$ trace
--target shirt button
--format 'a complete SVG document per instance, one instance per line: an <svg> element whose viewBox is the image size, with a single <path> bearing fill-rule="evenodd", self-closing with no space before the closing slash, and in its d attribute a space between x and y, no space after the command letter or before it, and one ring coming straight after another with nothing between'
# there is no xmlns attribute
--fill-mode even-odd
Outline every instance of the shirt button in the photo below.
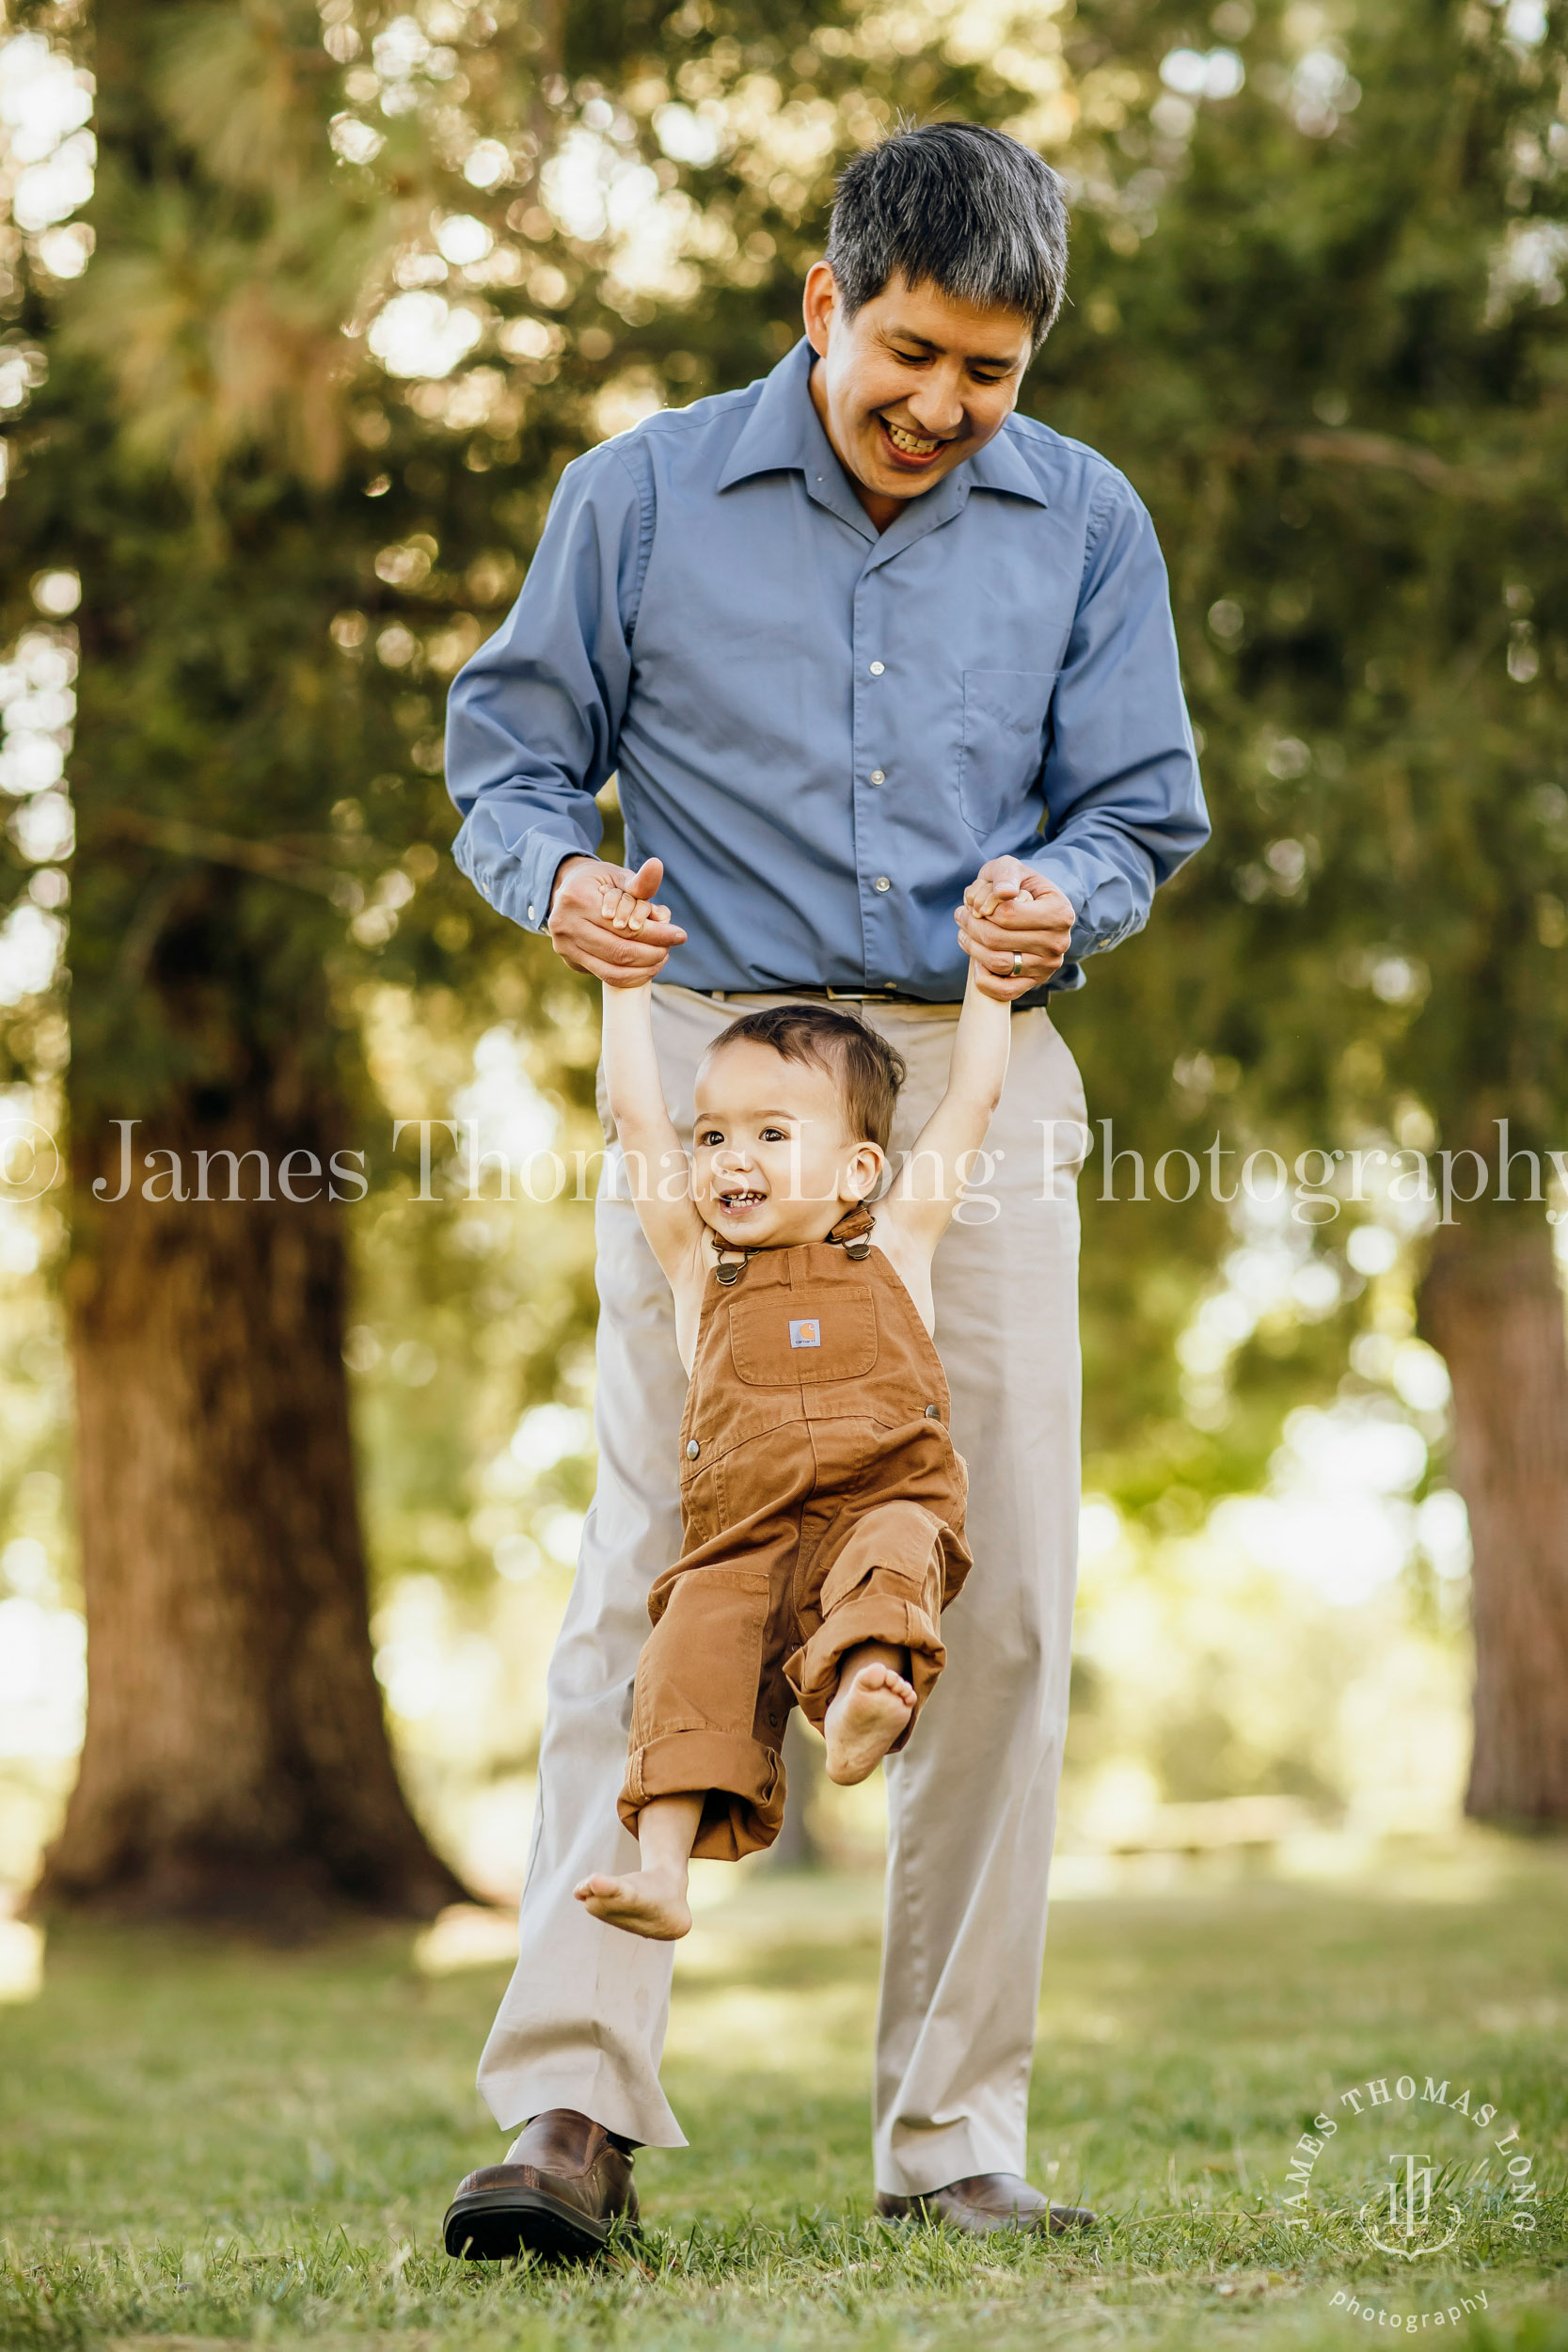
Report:
<svg viewBox="0 0 1568 2352"><path fill-rule="evenodd" d="M870 663L869 667L870 675L877 676L883 675L884 671L884 664L878 660Z"/></svg>
<svg viewBox="0 0 1568 2352"><path fill-rule="evenodd" d="M938 1406L934 1404L928 1404L925 1409L925 1417L933 1420L940 1420L940 1410Z"/></svg>
<svg viewBox="0 0 1568 2352"><path fill-rule="evenodd" d="M535 919L535 908L533 904L530 903L527 909L527 914L528 917L531 921Z"/></svg>
<svg viewBox="0 0 1568 2352"><path fill-rule="evenodd" d="M870 782L873 786L880 786L885 780L885 772L879 768L871 771Z"/></svg>
<svg viewBox="0 0 1568 2352"><path fill-rule="evenodd" d="M891 879L883 874L875 878L873 887L879 893L886 893L891 887Z"/></svg>
<svg viewBox="0 0 1568 2352"><path fill-rule="evenodd" d="M696 1459L700 1453L700 1442L694 1438L688 1441L685 1451L689 1459Z"/></svg>

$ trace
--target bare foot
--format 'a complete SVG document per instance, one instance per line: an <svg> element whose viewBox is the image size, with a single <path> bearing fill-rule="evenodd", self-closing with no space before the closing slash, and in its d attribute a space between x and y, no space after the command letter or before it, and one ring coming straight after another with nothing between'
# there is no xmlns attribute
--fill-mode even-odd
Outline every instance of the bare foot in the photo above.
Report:
<svg viewBox="0 0 1568 2352"><path fill-rule="evenodd" d="M854 1785L863 1780L899 1738L910 1722L917 1696L911 1683L888 1665L872 1661L844 1679L824 1718L828 1777L837 1785Z"/></svg>
<svg viewBox="0 0 1568 2352"><path fill-rule="evenodd" d="M677 1940L690 1931L691 1916L686 1894L685 1874L671 1868L649 1867L620 1877L598 1873L584 1880L574 1889L576 1897L595 1917L627 1931L656 1940Z"/></svg>

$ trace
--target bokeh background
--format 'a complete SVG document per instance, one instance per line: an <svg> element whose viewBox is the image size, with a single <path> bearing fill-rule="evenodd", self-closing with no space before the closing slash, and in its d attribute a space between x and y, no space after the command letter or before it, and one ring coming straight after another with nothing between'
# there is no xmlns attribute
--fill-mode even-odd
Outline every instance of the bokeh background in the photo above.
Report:
<svg viewBox="0 0 1568 2352"><path fill-rule="evenodd" d="M1059 1018L1085 1073L1097 1145L1085 1177L1085 1491L1078 1655L1055 1880L1065 1902L1242 1883L1372 1884L1413 1856L1544 1837L1568 1820L1568 1386L1560 1270L1568 1241L1568 135L1563 15L1540 0L729 0L10 4L0 35L0 1852L13 1991L37 1991L45 1930L80 1915L312 1932L344 1916L448 1917L448 1951L497 1955L526 1853L546 1664L593 1482L594 993L482 904L451 866L440 737L446 685L515 596L563 465L653 411L752 380L792 346L838 163L908 113L996 123L1062 172L1074 215L1070 302L1025 383L1022 406L1122 466L1155 514L1216 835ZM804 1750L782 1861L870 1885L883 1837L879 1793L816 1787ZM351 1154L338 1200L194 1200L198 1152Z"/></svg>

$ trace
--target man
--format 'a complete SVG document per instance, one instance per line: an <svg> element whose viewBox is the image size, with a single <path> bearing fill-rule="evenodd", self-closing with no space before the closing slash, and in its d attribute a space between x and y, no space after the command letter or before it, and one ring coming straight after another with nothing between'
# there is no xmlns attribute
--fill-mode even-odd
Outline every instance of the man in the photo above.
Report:
<svg viewBox="0 0 1568 2352"><path fill-rule="evenodd" d="M1011 1069L974 1192L935 1259L937 1334L970 1483L974 1575L942 1630L949 1663L914 1747L888 1762L888 1909L874 2096L877 2205L975 2231L1069 2225L1022 2176L1056 1792L1067 1710L1078 1498L1077 1169L1087 1136L1080 1082L1047 1000L1146 919L1153 891L1208 835L1160 553L1147 515L1122 476L1092 452L1013 413L1025 367L1060 305L1067 222L1055 176L1001 134L950 122L900 133L849 165L804 300L805 339L761 384L651 419L568 469L517 606L453 685L448 739L460 863L492 904L609 985L654 973L657 1048L688 1141L696 1063L739 1010L791 998L832 998L887 1036L911 1067L893 1146L907 1145L943 1087L968 955L1007 978L1016 1005ZM527 2125L504 2163L469 2175L447 2217L449 2249L499 2257L525 2246L587 2255L635 2208L632 2149L685 2144L657 2077L670 1999L670 1948L603 1926L572 1899L584 1876L636 1867L615 1812L648 1588L679 1552L676 1441L684 1390L669 1300L612 1152L597 1209L599 1483L552 1672L517 1969L483 2057L480 2084L501 2126ZM594 793L617 771L631 868L647 859L638 928L610 925L632 873L600 864ZM961 897L986 860L1022 857L1031 896L987 916Z"/></svg>

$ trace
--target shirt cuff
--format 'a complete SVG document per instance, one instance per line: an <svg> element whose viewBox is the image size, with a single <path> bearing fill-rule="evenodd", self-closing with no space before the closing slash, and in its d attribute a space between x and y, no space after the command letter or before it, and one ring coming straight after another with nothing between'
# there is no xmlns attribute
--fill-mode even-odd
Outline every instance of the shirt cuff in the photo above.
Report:
<svg viewBox="0 0 1568 2352"><path fill-rule="evenodd" d="M1074 921L1064 961L1064 967L1076 961L1096 944L1096 928L1085 916L1084 883L1077 871L1052 858L1049 850L1026 857L1021 862L1058 889L1073 909Z"/></svg>
<svg viewBox="0 0 1568 2352"><path fill-rule="evenodd" d="M1085 876L1082 859L1069 851L1053 857L1049 847L1025 862L1061 891L1074 910L1074 921L1063 966L1079 963L1089 953L1110 949L1142 928L1147 911L1137 908L1124 878L1119 875L1094 884Z"/></svg>
<svg viewBox="0 0 1568 2352"><path fill-rule="evenodd" d="M563 861L574 856L596 856L596 850L581 838L540 831L528 833L518 844L502 843L482 807L462 826L453 844L454 862L497 911L524 930L542 932L546 930L557 875Z"/></svg>
<svg viewBox="0 0 1568 2352"><path fill-rule="evenodd" d="M542 932L546 929L557 879L562 865L571 857L596 857L597 851L587 850L580 842L570 843L552 838L540 844L529 898L525 901L525 927Z"/></svg>

